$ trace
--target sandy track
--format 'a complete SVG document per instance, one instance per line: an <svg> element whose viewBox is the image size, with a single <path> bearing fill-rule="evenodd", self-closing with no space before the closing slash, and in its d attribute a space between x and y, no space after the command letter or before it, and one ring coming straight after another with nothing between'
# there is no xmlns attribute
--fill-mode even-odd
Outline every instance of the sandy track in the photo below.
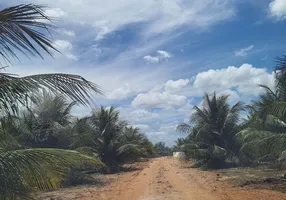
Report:
<svg viewBox="0 0 286 200"><path fill-rule="evenodd" d="M93 188L80 189L76 192L66 190L64 196L66 197L53 198L59 200L69 199L88 200L94 199L101 200L281 200L286 199L286 194L268 190L257 190L231 186L224 181L220 181L220 177L217 177L216 173L212 172L201 171L197 169L187 168L181 168L179 161L171 158L159 158L152 161L142 170L122 174L111 184L102 188L97 189ZM75 192L75 196L70 195Z"/></svg>

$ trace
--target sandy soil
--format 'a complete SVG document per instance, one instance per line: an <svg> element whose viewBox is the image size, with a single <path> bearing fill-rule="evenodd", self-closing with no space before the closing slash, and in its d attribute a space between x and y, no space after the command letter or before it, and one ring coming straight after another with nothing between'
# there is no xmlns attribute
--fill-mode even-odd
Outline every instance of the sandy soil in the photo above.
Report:
<svg viewBox="0 0 286 200"><path fill-rule="evenodd" d="M59 191L47 193L42 195L37 199L46 200L90 200L94 199L101 200L281 200L286 199L286 194L270 190L252 189L240 187L236 187L224 181L222 176L214 172L202 171L198 169L188 168L184 168L178 160L171 158L158 158L146 163L142 169L136 171L123 173L118 175L113 175L111 183L101 187L81 187L70 189L64 189Z"/></svg>

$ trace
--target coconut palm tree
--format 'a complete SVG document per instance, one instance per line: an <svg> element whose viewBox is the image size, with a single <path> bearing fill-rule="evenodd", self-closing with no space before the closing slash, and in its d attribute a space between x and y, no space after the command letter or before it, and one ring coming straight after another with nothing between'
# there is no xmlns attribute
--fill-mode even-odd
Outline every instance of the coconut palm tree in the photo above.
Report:
<svg viewBox="0 0 286 200"><path fill-rule="evenodd" d="M103 107L93 110L92 115L83 118L79 120L72 130L73 140L71 147L89 154L94 154L106 165L108 173L120 170L120 165L128 161L132 161L137 159L140 157L145 157L153 153L153 144L142 134L138 128L127 127L128 123L126 121L120 120L119 111L113 107L107 108Z"/></svg>
<svg viewBox="0 0 286 200"><path fill-rule="evenodd" d="M218 98L215 92L212 96L205 94L203 102L202 107L194 106L195 111L190 118L190 122L194 125L190 126L187 124L180 124L177 129L184 132L195 134L195 141L209 145L217 145L230 150L232 146L233 141L233 137L236 132L237 125L239 121L239 113L243 108L243 104L240 102L238 102L231 107L227 102L228 96L224 95L219 96ZM194 127L196 131L194 131L193 126Z"/></svg>
<svg viewBox="0 0 286 200"><path fill-rule="evenodd" d="M38 96L30 106L21 112L18 117L14 117L11 124L11 127L14 127L13 135L18 139L20 143L27 147L34 148L69 148L69 143L71 136L71 123L73 118L70 113L72 108L76 105L76 102L70 102L61 95L54 95L45 91Z"/></svg>
<svg viewBox="0 0 286 200"><path fill-rule="evenodd" d="M129 146L129 151L125 151L125 152L121 154L122 160L129 161L136 160L140 157L145 157L149 156L153 154L153 146L152 144L147 138L144 134L142 134L139 128L135 128L131 126L129 127L125 127L119 140L123 147L126 149L127 146Z"/></svg>
<svg viewBox="0 0 286 200"><path fill-rule="evenodd" d="M107 172L111 172L118 169L119 165L123 162L122 155L127 152L133 151L137 151L136 145L130 144L122 144L121 140L123 129L129 124L125 121L120 120L119 115L119 111L112 107L108 109L102 107L94 110L91 117L88 118L89 122L91 123L94 128L94 133L95 139L94 143L96 144L94 148L96 149L101 160L107 167Z"/></svg>
<svg viewBox="0 0 286 200"><path fill-rule="evenodd" d="M249 164L259 160L266 156L270 156L274 157L279 158L284 150L286 150L286 122L280 111L274 113L273 106L273 102L264 102L264 95L262 94L258 100L254 101L249 106L250 111L250 115L243 125L244 128L236 134L236 139L237 143L240 147L240 154L241 160L243 164ZM267 96L267 92L266 90L265 96Z"/></svg>
<svg viewBox="0 0 286 200"><path fill-rule="evenodd" d="M214 167L213 164L219 164L220 162L224 162L225 156L236 150L232 147L234 147L235 137L234 137L238 127L237 127L239 120L239 113L243 108L243 104L240 102L238 102L231 107L227 102L228 96L226 95L217 96L215 92L212 96L205 94L202 105L201 107L195 106L194 108L195 112L191 115L190 120L191 126L187 124L180 124L177 128L179 131L189 133L189 137L190 141L188 146L187 144L183 149L194 155L192 156L198 159L202 159L207 162L209 167Z"/></svg>
<svg viewBox="0 0 286 200"><path fill-rule="evenodd" d="M89 157L82 155L77 152L57 149L20 149L10 148L9 140L13 140L7 127L4 122L0 122L1 128L0 165L0 199L22 199L31 198L30 192L32 192L59 187L70 165L82 165L88 163L98 164L101 165L101 162ZM13 59L20 59L17 55L22 54L29 56L41 56L45 52L51 55L51 51L56 50L53 46L52 42L44 31L48 31L53 27L49 22L50 18L43 12L43 7L31 4L11 7L0 11L0 55L3 59L2 63L9 62ZM101 93L98 86L77 75L65 74L42 74L22 77L0 72L0 115L9 114L17 112L19 104L26 105L40 89L49 89L53 92L59 92L65 97L82 104L87 105L91 102L91 97L90 92Z"/></svg>
<svg viewBox="0 0 286 200"><path fill-rule="evenodd" d="M286 56L277 59L277 65L275 68L275 86L274 90L270 89L269 87L264 85L259 85L265 89L264 93L261 94L257 100L253 100L248 107L249 111L249 117L246 121L244 125L244 129L237 134L237 140L241 147L241 156L246 163L258 160L268 155L272 155L279 158L284 150L286 150L286 72Z"/></svg>

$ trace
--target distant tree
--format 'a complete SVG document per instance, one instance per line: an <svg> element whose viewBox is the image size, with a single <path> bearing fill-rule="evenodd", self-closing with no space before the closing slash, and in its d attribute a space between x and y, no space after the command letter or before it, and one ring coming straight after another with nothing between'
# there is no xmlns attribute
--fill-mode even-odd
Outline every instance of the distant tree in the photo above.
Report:
<svg viewBox="0 0 286 200"><path fill-rule="evenodd" d="M155 143L154 146L155 151L158 156L167 156L171 155L171 148L167 147L165 143L163 142L157 142L159 143Z"/></svg>

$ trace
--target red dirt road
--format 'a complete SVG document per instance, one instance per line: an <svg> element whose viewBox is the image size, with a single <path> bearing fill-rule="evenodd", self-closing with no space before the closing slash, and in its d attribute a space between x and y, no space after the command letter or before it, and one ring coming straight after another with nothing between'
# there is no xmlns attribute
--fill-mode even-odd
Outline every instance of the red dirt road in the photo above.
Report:
<svg viewBox="0 0 286 200"><path fill-rule="evenodd" d="M150 162L141 170L133 172L129 172L118 175L117 179L110 184L101 188L88 188L68 189L62 190L60 196L55 196L51 199L60 200L76 199L79 200L90 200L94 199L99 200L282 200L286 199L286 194L268 190L261 190L237 187L235 187L223 181L213 172L200 171L199 169L185 168L181 168L179 161L172 158L158 158ZM39 198L47 200L52 198L51 196L43 198Z"/></svg>

